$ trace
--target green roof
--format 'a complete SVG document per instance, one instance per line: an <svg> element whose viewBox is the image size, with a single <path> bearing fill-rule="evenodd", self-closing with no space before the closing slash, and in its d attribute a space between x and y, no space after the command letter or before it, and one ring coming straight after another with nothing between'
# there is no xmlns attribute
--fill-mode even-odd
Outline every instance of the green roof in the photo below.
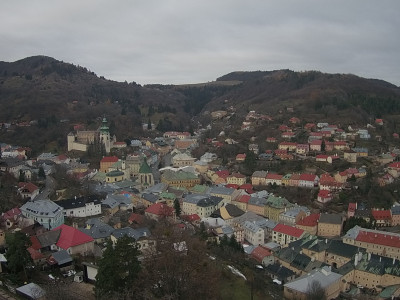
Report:
<svg viewBox="0 0 400 300"><path fill-rule="evenodd" d="M176 199L176 195L172 193L164 192L163 191L160 195L161 198L169 199L174 200Z"/></svg>
<svg viewBox="0 0 400 300"><path fill-rule="evenodd" d="M141 166L139 170L139 173L144 174L152 173L151 169L150 169L149 165L148 165L146 160L145 159Z"/></svg>
<svg viewBox="0 0 400 300"><path fill-rule="evenodd" d="M384 289L379 295L379 297L384 298L382 299L391 298L394 294L400 287L400 286L398 283L397 285L389 286Z"/></svg>
<svg viewBox="0 0 400 300"><path fill-rule="evenodd" d="M198 177L194 174L189 172L179 171L170 171L166 170L162 175L165 179L170 181L179 180L184 180L197 179Z"/></svg>
<svg viewBox="0 0 400 300"><path fill-rule="evenodd" d="M202 193L206 193L206 192L209 188L208 186L204 185L198 185L200 184L196 185L191 189L192 192L202 194Z"/></svg>
<svg viewBox="0 0 400 300"><path fill-rule="evenodd" d="M108 172L106 175L106 176L111 177L121 176L124 175L124 172L117 170L113 170L115 171Z"/></svg>

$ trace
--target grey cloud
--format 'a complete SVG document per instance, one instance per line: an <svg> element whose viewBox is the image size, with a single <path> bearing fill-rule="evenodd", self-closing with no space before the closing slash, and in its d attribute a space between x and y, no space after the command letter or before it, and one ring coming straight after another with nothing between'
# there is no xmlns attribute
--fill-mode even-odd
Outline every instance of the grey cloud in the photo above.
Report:
<svg viewBox="0 0 400 300"><path fill-rule="evenodd" d="M370 78L380 78L400 86L400 41L397 37L400 21L397 15L400 8L400 2L395 0L381 2L372 0L336 1L307 0L303 1L241 1L237 0L201 1L156 0L140 1L76 1L25 0L3 2L0 14L0 60L12 61L33 55L42 54L86 67L100 75L118 81L135 81L142 84L151 83L176 83L210 81L228 72L239 70L265 70L287 68L295 70L317 70L334 73L351 73Z"/></svg>

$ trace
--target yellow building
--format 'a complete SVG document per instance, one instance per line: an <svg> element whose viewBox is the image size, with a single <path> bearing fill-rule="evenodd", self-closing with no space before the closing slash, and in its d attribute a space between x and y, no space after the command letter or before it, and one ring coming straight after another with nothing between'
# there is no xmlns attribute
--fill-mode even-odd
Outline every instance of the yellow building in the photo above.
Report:
<svg viewBox="0 0 400 300"><path fill-rule="evenodd" d="M161 182L170 185L168 186L181 187L190 188L198 184L200 184L200 178L196 175L192 173L183 171L176 171L166 170L161 176Z"/></svg>
<svg viewBox="0 0 400 300"><path fill-rule="evenodd" d="M319 236L328 237L333 237L340 236L342 231L343 221L343 219L341 215L333 214L329 214L323 213L325 214L320 214L320 217L318 223L317 235Z"/></svg>

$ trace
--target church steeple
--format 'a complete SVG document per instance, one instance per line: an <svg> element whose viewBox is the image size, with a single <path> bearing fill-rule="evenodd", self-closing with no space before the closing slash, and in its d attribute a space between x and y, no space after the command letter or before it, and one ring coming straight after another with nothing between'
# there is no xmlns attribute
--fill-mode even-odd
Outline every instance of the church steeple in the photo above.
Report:
<svg viewBox="0 0 400 300"><path fill-rule="evenodd" d="M100 132L100 137L101 143L103 143L105 147L106 153L109 153L111 149L111 142L109 129L107 120L104 116L103 119L102 124L99 130Z"/></svg>

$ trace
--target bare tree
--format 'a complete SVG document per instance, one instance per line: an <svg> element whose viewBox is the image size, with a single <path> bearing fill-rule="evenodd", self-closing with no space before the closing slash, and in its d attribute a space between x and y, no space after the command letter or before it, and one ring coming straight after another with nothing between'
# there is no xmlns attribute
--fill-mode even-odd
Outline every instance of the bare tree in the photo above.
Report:
<svg viewBox="0 0 400 300"><path fill-rule="evenodd" d="M218 271L207 256L205 242L198 239L187 232L165 222L159 225L154 232L153 236L156 242L156 246L150 255L147 256L143 262L143 271L142 278L145 278L147 288L144 289L148 296L164 299L217 299L217 293Z"/></svg>
<svg viewBox="0 0 400 300"><path fill-rule="evenodd" d="M315 280L313 280L309 285L307 291L308 300L326 300L326 298L325 291L321 285L321 283Z"/></svg>

